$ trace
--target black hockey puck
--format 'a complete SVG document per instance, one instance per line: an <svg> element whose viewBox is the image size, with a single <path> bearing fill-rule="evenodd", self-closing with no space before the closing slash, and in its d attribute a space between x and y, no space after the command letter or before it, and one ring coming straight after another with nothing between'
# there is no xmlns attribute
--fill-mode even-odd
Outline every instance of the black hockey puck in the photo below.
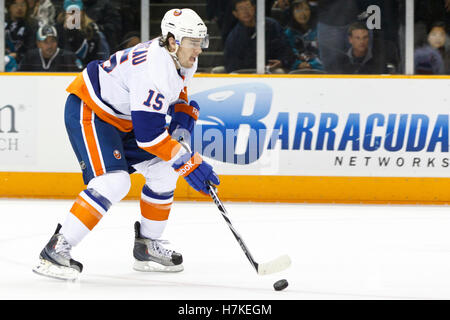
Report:
<svg viewBox="0 0 450 320"><path fill-rule="evenodd" d="M276 281L273 286L276 291L280 291L284 289L288 286L288 281L285 279L281 279L283 280Z"/></svg>

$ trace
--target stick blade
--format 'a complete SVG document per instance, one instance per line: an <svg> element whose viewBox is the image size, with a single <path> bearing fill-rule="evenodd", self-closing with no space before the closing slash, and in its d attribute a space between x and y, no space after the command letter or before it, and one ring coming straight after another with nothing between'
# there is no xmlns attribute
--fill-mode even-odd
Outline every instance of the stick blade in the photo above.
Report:
<svg viewBox="0 0 450 320"><path fill-rule="evenodd" d="M291 260L289 256L288 255L284 255L265 263L258 264L257 273L260 275L265 275L280 272L288 268L291 264Z"/></svg>

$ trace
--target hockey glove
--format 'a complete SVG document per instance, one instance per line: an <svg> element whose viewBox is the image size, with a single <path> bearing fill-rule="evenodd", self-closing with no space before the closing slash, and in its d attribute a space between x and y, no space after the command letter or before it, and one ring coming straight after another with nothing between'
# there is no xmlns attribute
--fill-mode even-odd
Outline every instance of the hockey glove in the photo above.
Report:
<svg viewBox="0 0 450 320"><path fill-rule="evenodd" d="M172 119L169 125L168 132L174 139L177 139L177 133L173 134L176 129L180 129L187 130L191 135L197 119L198 119L200 107L198 106L197 102L192 100L189 105L185 103L181 102L169 107L169 111L168 113L172 118Z"/></svg>
<svg viewBox="0 0 450 320"><path fill-rule="evenodd" d="M199 153L191 154L187 153L182 156L172 165L176 172L181 176L183 176L190 186L196 190L206 195L210 194L209 193L208 188L208 183L215 185L219 185L220 181L218 177L214 171L211 165L204 161Z"/></svg>

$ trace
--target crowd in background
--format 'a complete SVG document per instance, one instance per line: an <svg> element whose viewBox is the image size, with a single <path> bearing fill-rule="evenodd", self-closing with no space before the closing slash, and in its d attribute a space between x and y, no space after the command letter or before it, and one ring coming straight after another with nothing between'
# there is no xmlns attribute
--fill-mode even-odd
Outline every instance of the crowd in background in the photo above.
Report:
<svg viewBox="0 0 450 320"><path fill-rule="evenodd" d="M136 41L135 36L139 37L140 23L140 0L121 1L116 0L5 0L5 67L6 71L79 71L90 61L97 59L108 59L110 54Z"/></svg>
<svg viewBox="0 0 450 320"><path fill-rule="evenodd" d="M266 9L265 31L266 55L266 68L267 72L362 74L389 74L404 73L405 47L405 0L269 0L265 2ZM208 0L208 19L216 21L220 28L224 47L226 72L237 72L256 69L255 2L251 0ZM450 74L450 43L448 34L450 23L450 0L415 0L415 43L414 62L416 74Z"/></svg>
<svg viewBox="0 0 450 320"><path fill-rule="evenodd" d="M266 71L272 73L326 73L349 74L389 74L404 73L405 39L405 0L266 0L265 9ZM115 51L129 47L140 42L140 0L5 0L5 71L81 71L87 63L95 59L105 60ZM222 42L224 58L223 72L256 72L256 5L254 0L198 0L207 4L205 21L217 24ZM450 74L450 43L448 34L450 23L450 0L415 0L415 47L414 58L416 74Z"/></svg>

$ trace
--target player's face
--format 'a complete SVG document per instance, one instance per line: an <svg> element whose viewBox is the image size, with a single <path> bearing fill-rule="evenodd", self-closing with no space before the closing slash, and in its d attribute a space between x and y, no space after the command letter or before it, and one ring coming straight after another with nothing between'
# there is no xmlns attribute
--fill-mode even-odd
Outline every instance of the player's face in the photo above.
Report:
<svg viewBox="0 0 450 320"><path fill-rule="evenodd" d="M38 46L41 50L42 54L45 59L49 59L53 56L57 49L57 41L55 37L48 36L45 40L36 42Z"/></svg>
<svg viewBox="0 0 450 320"><path fill-rule="evenodd" d="M194 64L197 58L202 52L201 44L202 40L201 39L184 37L181 42L181 43L177 52L177 56L180 63L183 67L187 68L191 68Z"/></svg>

